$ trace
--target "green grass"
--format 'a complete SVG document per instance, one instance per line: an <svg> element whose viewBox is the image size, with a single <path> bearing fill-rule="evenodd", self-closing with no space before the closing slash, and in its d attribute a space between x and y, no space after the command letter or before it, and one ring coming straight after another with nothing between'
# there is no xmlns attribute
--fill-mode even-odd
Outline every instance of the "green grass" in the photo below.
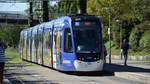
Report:
<svg viewBox="0 0 150 84"><path fill-rule="evenodd" d="M130 49L128 53L130 57L131 56L150 56L150 52L142 52L144 51L139 52L135 52ZM112 47L112 55L120 55L120 49L116 49L115 47ZM108 52L109 54L109 50L108 48Z"/></svg>
<svg viewBox="0 0 150 84"><path fill-rule="evenodd" d="M150 52L143 52L145 51L136 52L129 50L129 55L132 56L150 56Z"/></svg>
<svg viewBox="0 0 150 84"><path fill-rule="evenodd" d="M21 61L20 57L19 52L18 53L15 49L11 48L7 48L9 49L6 49L5 55L6 57L6 61L7 59L9 63L20 63Z"/></svg>
<svg viewBox="0 0 150 84"><path fill-rule="evenodd" d="M24 61L22 61L22 59L20 57L19 51L18 51L13 48L7 48L5 53L6 59L7 60L6 63L11 64L22 64L28 66L34 66L35 64Z"/></svg>
<svg viewBox="0 0 150 84"><path fill-rule="evenodd" d="M150 52L139 51L135 52L130 49L129 50L129 56L150 56ZM116 48L113 42L111 44L112 48L111 46L111 54L114 55L120 55L120 49L116 49ZM109 53L109 43L108 41L105 45L107 49L107 53Z"/></svg>

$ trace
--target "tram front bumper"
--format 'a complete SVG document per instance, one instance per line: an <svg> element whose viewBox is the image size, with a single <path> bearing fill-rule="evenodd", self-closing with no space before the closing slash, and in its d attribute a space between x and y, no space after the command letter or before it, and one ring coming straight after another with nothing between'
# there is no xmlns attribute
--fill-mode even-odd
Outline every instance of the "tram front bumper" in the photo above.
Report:
<svg viewBox="0 0 150 84"><path fill-rule="evenodd" d="M94 62L85 62L77 60L76 61L75 59L74 64L76 71L102 71L103 69L103 64L104 64L103 60L99 60Z"/></svg>

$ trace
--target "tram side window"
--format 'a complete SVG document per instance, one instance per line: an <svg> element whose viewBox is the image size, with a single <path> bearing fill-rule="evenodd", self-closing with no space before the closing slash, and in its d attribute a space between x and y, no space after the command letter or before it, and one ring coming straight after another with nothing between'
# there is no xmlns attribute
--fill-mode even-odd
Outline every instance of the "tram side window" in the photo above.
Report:
<svg viewBox="0 0 150 84"><path fill-rule="evenodd" d="M64 32L64 38L65 36L64 43L65 47L64 45L64 51L67 52L73 52L72 44L71 35L70 29L66 29Z"/></svg>

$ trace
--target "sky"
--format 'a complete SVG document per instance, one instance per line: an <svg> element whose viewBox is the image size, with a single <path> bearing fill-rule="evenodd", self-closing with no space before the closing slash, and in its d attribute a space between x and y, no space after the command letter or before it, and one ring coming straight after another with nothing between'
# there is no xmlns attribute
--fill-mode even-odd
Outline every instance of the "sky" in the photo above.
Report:
<svg viewBox="0 0 150 84"><path fill-rule="evenodd" d="M23 12L29 7L28 3L0 3L0 11L6 11L4 12L9 11L18 11Z"/></svg>
<svg viewBox="0 0 150 84"><path fill-rule="evenodd" d="M28 10L29 4L27 3L0 3L0 12L4 11L2 12L13 11L24 12L27 8ZM52 4L55 4L57 2L52 2Z"/></svg>

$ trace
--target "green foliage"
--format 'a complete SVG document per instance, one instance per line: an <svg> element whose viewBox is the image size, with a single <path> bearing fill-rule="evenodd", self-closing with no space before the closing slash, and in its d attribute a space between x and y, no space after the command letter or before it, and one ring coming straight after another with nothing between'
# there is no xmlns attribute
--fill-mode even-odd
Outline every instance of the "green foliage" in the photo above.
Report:
<svg viewBox="0 0 150 84"><path fill-rule="evenodd" d="M57 18L59 16L58 13L58 6L56 5L53 6L49 5L49 9L50 17L48 18L54 19L52 18Z"/></svg>
<svg viewBox="0 0 150 84"><path fill-rule="evenodd" d="M5 52L5 56L7 61L5 62L9 64L9 63L12 64L10 63L17 64L22 64L30 66L33 66L35 64L28 63L24 61L23 62L20 58L20 56L16 49L12 48L7 48Z"/></svg>
<svg viewBox="0 0 150 84"><path fill-rule="evenodd" d="M108 27L109 26L104 26L103 30L102 28L103 41L105 43L109 40L108 35L108 29L107 31Z"/></svg>
<svg viewBox="0 0 150 84"><path fill-rule="evenodd" d="M132 31L130 37L130 43L132 47L132 50L136 51L141 50L144 48L148 48L147 47L149 48L149 44L148 45L147 40L149 43L149 38L148 40L149 36L150 35L146 33L149 33L150 29L150 27L149 23L150 21L146 21L145 22L135 26L135 27Z"/></svg>
<svg viewBox="0 0 150 84"><path fill-rule="evenodd" d="M110 12L111 16L112 30L113 40L116 47L117 48L119 48L120 40L120 30L119 25L120 24L121 29L122 27L122 38L125 39L129 39L130 36L130 42L132 46L133 50L137 50L139 47L140 40L142 36L136 27L134 28L135 25L141 24L146 20L150 20L150 0L89 0L88 2L88 6L87 10L89 14L98 16L102 16L102 18L104 25L104 30L103 34L104 42L107 42L108 40L108 36L106 31L108 27L109 22L108 19L109 21L108 16ZM116 20L120 20L119 24L116 22ZM110 6L110 10L108 9ZM106 25L107 27L105 27Z"/></svg>
<svg viewBox="0 0 150 84"><path fill-rule="evenodd" d="M109 49L110 45L110 41L107 41L105 44L106 48ZM111 47L114 47L115 45L113 41L111 41Z"/></svg>
<svg viewBox="0 0 150 84"><path fill-rule="evenodd" d="M143 34L141 39L140 40L140 48L147 52L150 52L150 30L146 31L145 30L144 34Z"/></svg>
<svg viewBox="0 0 150 84"><path fill-rule="evenodd" d="M116 47L117 48L119 48L120 42L120 29L119 24L115 23L113 25L113 37L114 39L113 40Z"/></svg>
<svg viewBox="0 0 150 84"><path fill-rule="evenodd" d="M132 32L130 36L130 45L132 46L132 50L136 51L138 49L139 45L139 41L141 37L138 33L135 32L139 31L135 28L136 29L132 30Z"/></svg>
<svg viewBox="0 0 150 84"><path fill-rule="evenodd" d="M8 48L5 53L6 58L10 59L9 62L10 63L20 63L21 61L19 54L20 53L16 53L18 52L16 51L12 48Z"/></svg>
<svg viewBox="0 0 150 84"><path fill-rule="evenodd" d="M133 4L134 9L135 17L140 21L150 20L150 0L133 0L134 2L134 6Z"/></svg>
<svg viewBox="0 0 150 84"><path fill-rule="evenodd" d="M115 43L117 49L119 47L120 39L120 31L119 26L122 27L123 36L121 37L128 39L129 36L132 29L134 23L134 19L137 17L134 16L133 5L134 5L133 0L89 0L88 2L88 6L87 10L89 14L93 15L102 16L102 19L104 23L104 27L105 26L108 26L109 22L108 24L109 17L108 19L109 12L111 16L112 29L113 39ZM115 21L117 20L121 21L118 23ZM104 36L108 36L106 32L104 35ZM107 30L107 28L105 27L106 29L103 30Z"/></svg>
<svg viewBox="0 0 150 84"><path fill-rule="evenodd" d="M0 29L0 38L2 38L7 45L10 46L14 47L18 46L19 41L20 37L20 32L24 27L23 26L25 25L18 25L8 24L4 26Z"/></svg>
<svg viewBox="0 0 150 84"><path fill-rule="evenodd" d="M100 16L102 16L102 17L104 21L104 23L108 24L108 11L109 13L108 7L112 8L110 10L112 18L113 16L112 20L115 21L118 19L123 20L127 20L127 21L131 20L135 18L134 16L133 7L133 0L89 0L88 3L88 7L87 9L89 14Z"/></svg>
<svg viewBox="0 0 150 84"><path fill-rule="evenodd" d="M51 17L52 18L56 18L60 16L71 14L73 14L77 13L79 9L79 5L78 0L73 1L71 0L60 0L56 5L52 6L50 4L49 9L49 10Z"/></svg>

